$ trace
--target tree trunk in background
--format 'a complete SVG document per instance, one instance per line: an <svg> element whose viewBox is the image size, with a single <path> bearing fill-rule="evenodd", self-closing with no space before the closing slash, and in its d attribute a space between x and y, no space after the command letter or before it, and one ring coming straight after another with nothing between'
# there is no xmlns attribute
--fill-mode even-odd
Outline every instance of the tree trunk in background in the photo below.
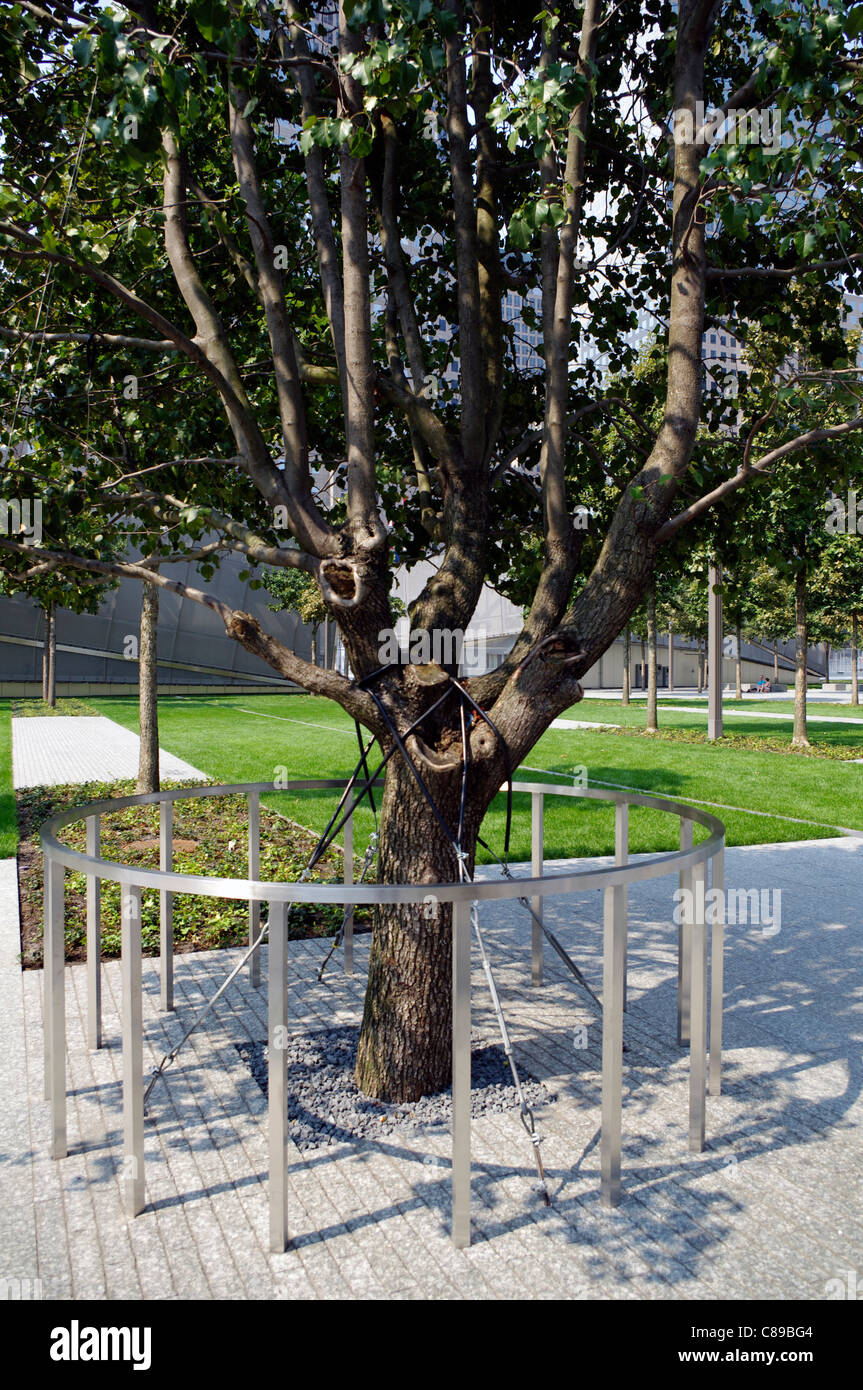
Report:
<svg viewBox="0 0 863 1390"><path fill-rule="evenodd" d="M851 704L855 706L859 705L858 653L858 615L855 611L851 616L851 638L852 642L851 651L852 672L851 677Z"/></svg>
<svg viewBox="0 0 863 1390"><path fill-rule="evenodd" d="M830 683L830 664L831 644L825 640L824 646L825 656L825 682Z"/></svg>
<svg viewBox="0 0 863 1390"><path fill-rule="evenodd" d="M631 651L631 633L627 623L625 637L623 659L622 698L622 705L630 705Z"/></svg>
<svg viewBox="0 0 863 1390"><path fill-rule="evenodd" d="M647 632L648 654L648 683L646 728L649 733L658 731L657 710L657 642L655 600L655 584L651 581L647 594Z"/></svg>
<svg viewBox="0 0 863 1390"><path fill-rule="evenodd" d="M50 636L50 606L46 605L43 609L45 623L43 639L42 662L42 700L47 704L48 694L48 683Z"/></svg>
<svg viewBox="0 0 863 1390"><path fill-rule="evenodd" d="M316 666L318 665L317 656L317 635L318 629L317 625L312 625L311 642L311 663Z"/></svg>
<svg viewBox="0 0 863 1390"><path fill-rule="evenodd" d="M807 731L807 661L808 643L806 597L806 569L801 569L796 575L795 596L795 633L796 639L795 672L794 727L792 746L809 746Z"/></svg>
<svg viewBox="0 0 863 1390"><path fill-rule="evenodd" d="M779 679L778 643L774 638L773 647L773 666L774 664L773 676L774 684L778 684Z"/></svg>
<svg viewBox="0 0 863 1390"><path fill-rule="evenodd" d="M45 632L43 648L42 689L42 699L52 708L56 707L56 630L55 605L51 603L45 607Z"/></svg>
<svg viewBox="0 0 863 1390"><path fill-rule="evenodd" d="M702 693L705 681L705 654L703 644L703 639L698 638L697 655L697 682L698 694Z"/></svg>
<svg viewBox="0 0 863 1390"><path fill-rule="evenodd" d="M144 583L142 596L139 643L139 722L140 736L139 765L136 792L140 794L160 791L157 675L157 644L159 601L159 592L155 585Z"/></svg>
<svg viewBox="0 0 863 1390"><path fill-rule="evenodd" d="M742 646L741 627L739 623L735 627L736 645L737 649L736 660L736 698L738 701L742 700Z"/></svg>
<svg viewBox="0 0 863 1390"><path fill-rule="evenodd" d="M670 692L674 687L674 660L673 637L673 629L669 626L668 635L668 688Z"/></svg>

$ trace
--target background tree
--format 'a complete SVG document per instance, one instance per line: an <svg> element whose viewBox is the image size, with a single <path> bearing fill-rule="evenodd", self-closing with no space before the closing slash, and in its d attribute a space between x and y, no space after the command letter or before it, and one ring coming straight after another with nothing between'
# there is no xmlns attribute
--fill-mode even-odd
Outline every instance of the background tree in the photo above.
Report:
<svg viewBox="0 0 863 1390"><path fill-rule="evenodd" d="M851 647L851 705L859 705L859 686L858 663L860 629L863 616L863 538L848 533L831 538L826 546L815 578L814 587L822 603L836 616L840 629L849 632Z"/></svg>
<svg viewBox="0 0 863 1390"><path fill-rule="evenodd" d="M318 629L327 617L328 611L322 597L320 589L310 574L300 570L272 570L267 571L264 582L269 593L277 601L267 605L272 612L290 611L296 612L302 621L311 628L311 661L317 666L317 637ZM324 652L324 666L327 658Z"/></svg>
<svg viewBox="0 0 863 1390"><path fill-rule="evenodd" d="M535 20L513 3L406 0L340 5L336 34L329 5L269 9L245 0L137 0L131 13L49 1L11 6L2 40L3 282L8 350L3 386L9 406L32 365L27 344L49 344L59 357L50 380L40 371L26 430L39 442L39 467L86 474L85 493L137 523L158 556L116 563L74 553L55 514L36 554L0 536L6 566L71 565L173 588L218 613L230 635L284 676L339 703L389 749L398 730L440 813L436 820L400 757L390 758L381 813L380 880L452 881L460 864L454 840L466 775L462 844L470 869L481 821L507 770L524 759L553 718L581 696L580 676L600 658L644 596L661 546L740 488L863 426L854 379L804 421L776 411L743 443L722 436L720 403L702 402L701 344L705 321L787 323L789 284L803 277L823 302L840 297L837 268L859 286L858 131L859 11L686 0L554 5ZM450 1063L450 911L376 910L356 1079L368 1093L403 1102L447 1083ZM499 732L477 719L461 752L461 695L444 670L378 666L380 635L389 628L392 556L434 558L433 576L411 607L411 628L432 634L465 629L487 579L529 610L508 660L467 687ZM200 554L214 537L258 564L310 573L340 630L354 679L321 670L207 590L166 579L161 561L174 549ZM650 407L640 414L604 387L598 351L612 374L630 373L635 355L626 335L648 305L661 325L664 371L638 384ZM699 103L777 111L788 140L723 139L700 123ZM510 290L536 297L543 370L519 373L502 307ZM609 458L591 436L599 420L633 442ZM311 460L335 476L340 505L323 509ZM152 390L118 405L116 385L151 380ZM106 383L103 395L77 389L88 369ZM839 372L824 341L818 369ZM576 524L587 498L595 526Z"/></svg>
<svg viewBox="0 0 863 1390"><path fill-rule="evenodd" d="M793 593L787 578L763 559L754 561L751 571L751 623L753 632L773 645L773 683L778 685L780 678L778 643L790 641L794 634L794 610Z"/></svg>

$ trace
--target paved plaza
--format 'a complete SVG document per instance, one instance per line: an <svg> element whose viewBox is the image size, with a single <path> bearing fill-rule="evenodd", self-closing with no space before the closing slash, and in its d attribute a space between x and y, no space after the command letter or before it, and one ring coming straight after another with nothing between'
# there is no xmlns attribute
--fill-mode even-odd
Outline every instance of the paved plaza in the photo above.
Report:
<svg viewBox="0 0 863 1390"><path fill-rule="evenodd" d="M107 782L137 778L140 741L139 736L104 716L49 716L13 718L13 784L16 789L38 786L52 786L96 781ZM184 761L160 749L160 768L163 781L207 780L206 775Z"/></svg>
<svg viewBox="0 0 863 1390"><path fill-rule="evenodd" d="M449 1238L450 1178L448 1134L398 1131L367 1142L289 1154L289 1213L292 1247L284 1256L268 1254L266 1101L235 1046L266 1037L266 992L238 979L155 1091L146 1128L146 1210L134 1221L123 1215L120 1192L122 1149L119 963L104 964L105 1047L92 1053L85 1042L85 966L67 965L69 1156L58 1163L48 1158L48 1107L43 1100L42 972L19 970L14 860L0 863L0 1062L4 1103L0 1117L0 1277L40 1281L44 1298L434 1298L824 1299L828 1280L848 1280L863 1265L863 1158L861 1152L863 1057L863 838L730 849L725 857L728 887L782 889L782 929L772 935L755 925L727 928L724 1092L708 1101L707 1146L698 1156L688 1153L688 1050L676 1046L676 929L670 920L676 876L630 886L629 1006L624 1025L623 1202L615 1211L599 1205L600 1024L595 1007L547 948L545 985L529 986L530 921L516 903L486 904L482 916L519 1062L545 1083L550 1098L537 1112L553 1204L547 1208L536 1193L531 1151L515 1110L473 1122L472 1245L457 1252ZM327 942L291 942L289 1007L292 1030L359 1022L369 937L359 936L353 979L334 961L322 985L315 979ZM176 957L176 1013L159 1013L157 960L144 963L145 1068L149 1071L239 957L235 950ZM601 903L595 892L546 901L547 920L597 991L601 990ZM473 1021L485 1040L497 1041L487 988L474 959Z"/></svg>

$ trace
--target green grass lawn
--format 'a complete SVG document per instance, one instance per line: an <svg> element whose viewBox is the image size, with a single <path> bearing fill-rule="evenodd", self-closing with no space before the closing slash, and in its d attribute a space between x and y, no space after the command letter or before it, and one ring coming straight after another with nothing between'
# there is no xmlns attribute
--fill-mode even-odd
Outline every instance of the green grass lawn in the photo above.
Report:
<svg viewBox="0 0 863 1390"><path fill-rule="evenodd" d="M780 714L787 719L793 718L794 703L792 698L767 700L747 697L739 701L731 698L726 694L723 700L723 713L749 710ZM863 719L863 705L853 706L846 702L837 702L818 699L808 701L808 715L824 715L844 719ZM706 712L708 704L707 696L677 696L672 692L663 691L658 694L658 704L683 704L694 709L701 709ZM595 706L610 705L621 709L619 700L591 700L590 704ZM643 708L647 698L640 691L632 693L632 700Z"/></svg>
<svg viewBox="0 0 863 1390"><path fill-rule="evenodd" d="M828 837L838 825L863 831L863 766L835 760L857 741L840 726L813 726L812 734L833 757L808 757L752 747L762 728L786 747L791 731L779 721L738 721L748 745L671 742L642 735L644 710L606 701L584 701L567 713L572 717L626 724L632 733L549 729L526 760L527 764L570 779L575 766L586 766L590 785L610 783L695 803L713 802L739 809L714 811L726 823L729 845ZM160 700L160 740L162 747L215 778L231 782L272 780L283 767L291 779L348 775L357 759L353 721L336 705L322 697L261 695L210 698L178 697ZM549 798L546 803L546 857L608 853L613 847L613 810L601 804ZM264 802L319 832L325 827L337 799L330 793L272 793ZM662 813L634 809L631 814L632 852L675 848L678 822ZM527 859L530 853L529 796L516 796L511 858ZM129 697L90 701L92 708L137 732L137 702ZM482 834L496 850L502 849L505 797L499 796L490 811ZM687 732L704 726L698 713L668 711L659 717L663 727ZM373 823L366 805L357 813L356 848L361 852ZM523 770L525 780L544 780L540 775Z"/></svg>
<svg viewBox="0 0 863 1390"><path fill-rule="evenodd" d="M0 858L8 858L15 854L18 840L16 810L12 781L11 716L10 700L0 700Z"/></svg>
<svg viewBox="0 0 863 1390"><path fill-rule="evenodd" d="M781 709L760 703L755 707L758 713L770 713L774 718L746 718L744 710L751 707L741 702L723 702L723 731L725 736L750 740L790 741L793 724L793 705L783 701ZM626 728L644 730L646 713L643 701L623 708L620 702L587 698L565 712L562 718L620 725ZM852 715L846 723L821 723L813 720L808 727L808 736L814 748L825 751L834 750L840 756L843 749L849 750L849 756L861 756L863 747L863 723ZM673 700L659 703L658 722L661 729L674 729L707 732L707 705L687 701L683 707L675 708ZM809 706L809 714L822 713L844 719L848 713L846 707Z"/></svg>

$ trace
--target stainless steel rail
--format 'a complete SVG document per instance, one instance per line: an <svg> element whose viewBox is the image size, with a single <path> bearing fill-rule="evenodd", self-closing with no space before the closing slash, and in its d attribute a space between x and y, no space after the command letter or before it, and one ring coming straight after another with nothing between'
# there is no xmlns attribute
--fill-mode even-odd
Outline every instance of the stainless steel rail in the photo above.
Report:
<svg viewBox="0 0 863 1390"><path fill-rule="evenodd" d="M288 903L297 902L356 904L421 903L431 895L453 905L453 975L452 1238L460 1248L470 1241L470 1067L471 903L528 897L540 917L544 897L595 889L603 892L603 991L601 1196L604 1206L618 1206L621 1194L623 1015L625 1009L628 885L678 872L680 886L691 888L694 907L679 927L677 1037L690 1047L689 1148L701 1152L705 1139L706 1093L720 1094L724 926L721 911L708 922L698 884L705 884L710 862L713 888L723 888L724 825L714 816L681 802L648 795L547 783L513 781L511 790L532 795L532 877L460 883L371 885L353 882L353 817L345 823L343 884L259 880L260 795L275 790L343 790L344 779L273 782L169 789L159 793L104 800L62 812L46 822L40 834L45 863L44 942L45 1093L51 1105L52 1157L63 1158L67 1151L65 1051L64 869L87 875L88 1041L93 1049L102 1045L99 943L100 884L104 879L121 884L124 1195L128 1214L135 1217L145 1205L143 1125L144 1103L141 930L141 890L158 889L160 904L160 1005L173 1009L173 894L180 893L248 901L250 944L260 935L260 903L268 903L269 937L268 1023L269 1039L270 1249L283 1252L287 1243L287 1021ZM176 801L245 794L249 809L248 879L217 878L176 872L172 865L173 806ZM615 864L579 871L544 873L544 798L550 795L602 801L615 805ZM160 869L145 869L114 862L99 856L101 817L140 804L160 807ZM633 805L664 811L680 819L680 849L629 862L629 809ZM534 920L531 936L530 971L533 985L542 984L542 931ZM60 830L83 819L86 823L86 853L73 850L58 839ZM344 946L345 971L353 970L352 914L347 915ZM249 961L252 984L260 983L259 951ZM703 825L710 834L695 846L692 825ZM708 1070L708 925L710 932L709 1062Z"/></svg>

